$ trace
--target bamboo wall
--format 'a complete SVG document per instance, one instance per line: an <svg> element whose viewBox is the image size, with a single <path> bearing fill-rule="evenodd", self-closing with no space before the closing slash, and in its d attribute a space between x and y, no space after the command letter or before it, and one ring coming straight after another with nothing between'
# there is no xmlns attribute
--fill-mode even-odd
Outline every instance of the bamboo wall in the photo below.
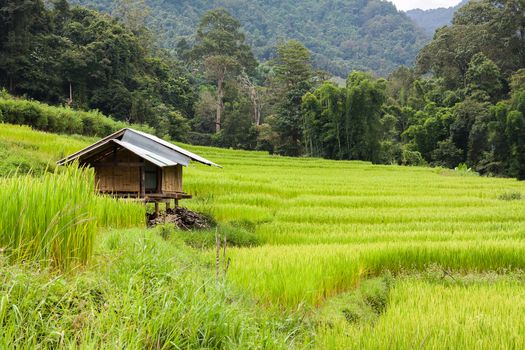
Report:
<svg viewBox="0 0 525 350"><path fill-rule="evenodd" d="M177 166L163 168L162 185L162 192L167 193L182 192L182 165L175 165Z"/></svg>
<svg viewBox="0 0 525 350"><path fill-rule="evenodd" d="M140 167L116 167L110 166L96 167L95 165L95 173L96 181L98 182L99 190L103 192L140 192ZM121 150L117 152L116 162L121 162L136 163L142 161L139 157L126 150ZM112 154L103 161L114 161Z"/></svg>

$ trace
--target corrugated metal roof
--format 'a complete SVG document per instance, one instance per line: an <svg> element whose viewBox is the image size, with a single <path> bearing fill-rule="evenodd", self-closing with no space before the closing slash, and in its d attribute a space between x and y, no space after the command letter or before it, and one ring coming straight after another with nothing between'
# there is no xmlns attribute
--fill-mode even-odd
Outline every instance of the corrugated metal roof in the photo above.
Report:
<svg viewBox="0 0 525 350"><path fill-rule="evenodd" d="M147 150L140 147L134 145L128 142L116 140L112 140L117 144L130 151L140 157L160 167L164 167L173 166L177 165L178 163L172 161L157 154L152 153Z"/></svg>
<svg viewBox="0 0 525 350"><path fill-rule="evenodd" d="M185 166L192 160L211 166L221 166L195 154L152 135L132 129L126 128L106 137L99 141L57 162L57 164L62 165L69 163L75 160L85 158L92 155L112 141L122 147L132 152L138 156L160 167L173 166L179 164Z"/></svg>
<svg viewBox="0 0 525 350"><path fill-rule="evenodd" d="M124 134L121 140L123 142L125 142L149 152L165 158L168 160L181 165L187 166L191 160L191 158L179 152L174 152L174 150L168 147L163 144L158 142L159 139L155 140L143 133L139 133L133 130L129 129Z"/></svg>
<svg viewBox="0 0 525 350"><path fill-rule="evenodd" d="M148 134L143 132L128 128L129 131L147 138L157 143L176 151L177 152L187 156L191 159L207 165L220 167L219 165L195 154L182 148L175 145L159 138L153 135ZM124 139L130 134L126 133L125 132Z"/></svg>

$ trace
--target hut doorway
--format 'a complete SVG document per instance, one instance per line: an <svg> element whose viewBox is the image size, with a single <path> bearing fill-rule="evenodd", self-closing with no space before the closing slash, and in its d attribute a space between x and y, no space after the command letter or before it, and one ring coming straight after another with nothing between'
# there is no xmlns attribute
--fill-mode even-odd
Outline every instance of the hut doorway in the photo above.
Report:
<svg viewBox="0 0 525 350"><path fill-rule="evenodd" d="M160 176L159 175L159 168L152 164L147 164L144 169L145 175L145 191L148 193L155 193L160 192L159 189Z"/></svg>

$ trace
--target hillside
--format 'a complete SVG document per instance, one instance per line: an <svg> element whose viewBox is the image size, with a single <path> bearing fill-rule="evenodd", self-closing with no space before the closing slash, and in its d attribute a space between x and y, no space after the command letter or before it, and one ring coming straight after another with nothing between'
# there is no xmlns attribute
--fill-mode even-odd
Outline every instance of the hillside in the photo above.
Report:
<svg viewBox="0 0 525 350"><path fill-rule="evenodd" d="M523 337L515 337L524 322L523 302L514 297L524 291L522 270L525 266L523 200L524 184L514 180L483 178L459 171L419 167L375 166L369 163L269 156L262 152L236 151L205 147L188 147L224 166L221 170L192 164L186 171L185 189L196 197L183 204L215 216L220 231L233 246L245 235L254 237L247 246L227 247L228 271L215 277L215 253L206 242L214 239L215 231L191 232L175 231L169 227L101 230L94 237L94 253L88 266L65 276L2 259L0 270L2 299L0 319L8 330L0 338L0 345L40 348L180 348L247 349L263 344L272 349L310 348L315 349L376 349L390 340L397 349L424 342L430 348L523 348ZM21 145L52 161L61 153L89 143L87 138L65 147L72 139L6 124L0 128L0 145L9 153ZM116 212L105 212L108 224ZM18 180L0 180L0 187ZM31 218L39 218L41 213L31 212ZM420 324L425 324L425 334L420 333ZM445 341L441 335L444 328L448 333ZM37 205L53 210L42 202Z"/></svg>
<svg viewBox="0 0 525 350"><path fill-rule="evenodd" d="M150 15L147 21L150 27L159 35L162 46L175 50L180 39L191 37L201 16L205 11L218 7L224 7L242 22L249 43L260 60L264 61L273 57L275 44L280 40L289 39L297 39L302 42L312 51L316 67L326 70L343 78L352 70L361 70L372 71L380 75L385 75L399 65L411 65L420 49L425 42L426 37L403 12L398 12L391 3L378 0L367 1L361 0L338 1L334 0L309 1L264 1L244 0L234 1L216 0L210 1L198 0L194 1L182 0L151 0L146 2L150 9ZM114 2L107 0L100 1L88 0L75 0L75 2L92 7L99 10L111 12Z"/></svg>
<svg viewBox="0 0 525 350"><path fill-rule="evenodd" d="M407 11L406 13L419 27L423 28L426 33L431 36L434 34L435 30L443 26L451 24L454 15L457 10L463 6L468 3L468 0L463 0L462 2L455 6L447 8L442 8L427 10L416 9Z"/></svg>

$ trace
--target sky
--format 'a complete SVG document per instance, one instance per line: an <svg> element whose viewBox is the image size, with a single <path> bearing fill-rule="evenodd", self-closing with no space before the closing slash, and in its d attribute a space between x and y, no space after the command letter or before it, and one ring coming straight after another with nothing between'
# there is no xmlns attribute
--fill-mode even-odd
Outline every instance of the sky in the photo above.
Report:
<svg viewBox="0 0 525 350"><path fill-rule="evenodd" d="M419 8L424 10L442 7L448 7L457 5L462 0L389 0L394 3L398 9L404 11L412 9Z"/></svg>

